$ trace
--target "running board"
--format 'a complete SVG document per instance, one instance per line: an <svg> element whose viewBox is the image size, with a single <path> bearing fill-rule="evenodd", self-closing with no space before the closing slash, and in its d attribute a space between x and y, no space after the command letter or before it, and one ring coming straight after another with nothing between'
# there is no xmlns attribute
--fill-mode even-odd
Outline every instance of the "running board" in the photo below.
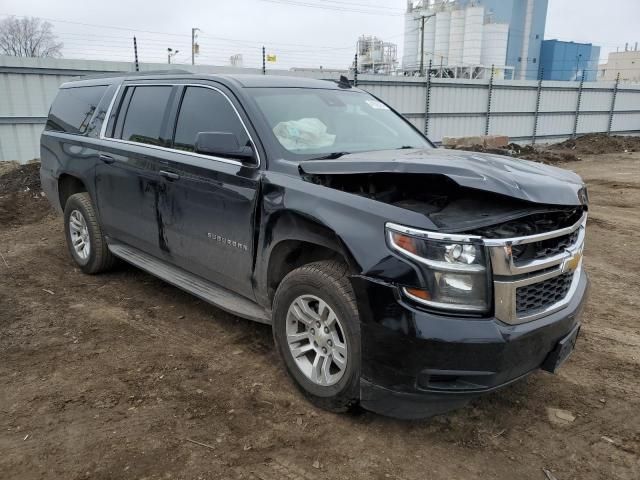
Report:
<svg viewBox="0 0 640 480"><path fill-rule="evenodd" d="M257 322L271 324L271 319L266 310L250 300L213 283L205 280L182 269L169 264L130 246L114 243L109 243L108 248L115 256L177 287L182 289L207 302L229 313Z"/></svg>

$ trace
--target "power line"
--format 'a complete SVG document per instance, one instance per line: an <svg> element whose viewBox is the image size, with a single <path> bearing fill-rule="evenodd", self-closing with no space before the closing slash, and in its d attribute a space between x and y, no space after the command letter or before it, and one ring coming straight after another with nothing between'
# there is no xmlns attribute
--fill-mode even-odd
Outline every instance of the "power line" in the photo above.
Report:
<svg viewBox="0 0 640 480"><path fill-rule="evenodd" d="M350 7L343 7L324 4L310 3L308 1L292 0L256 0L258 1L276 4L290 5L294 6L320 9L325 10L330 10L346 12L367 14L370 15L393 16L401 16L405 14L398 10L397 13L385 12L372 10L358 9Z"/></svg>

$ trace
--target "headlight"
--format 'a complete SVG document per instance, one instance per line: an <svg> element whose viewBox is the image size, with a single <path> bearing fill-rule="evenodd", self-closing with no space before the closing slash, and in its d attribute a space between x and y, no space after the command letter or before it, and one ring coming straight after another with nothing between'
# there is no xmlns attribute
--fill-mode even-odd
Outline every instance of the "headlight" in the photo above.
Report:
<svg viewBox="0 0 640 480"><path fill-rule="evenodd" d="M412 234L411 230L397 225L387 224L387 240L390 247L402 255L420 264L425 275L426 288L402 288L405 295L418 302L434 308L452 311L482 313L487 312L489 308L489 284L487 274L487 264L484 245L479 240L462 236L450 235L451 239L434 239Z"/></svg>

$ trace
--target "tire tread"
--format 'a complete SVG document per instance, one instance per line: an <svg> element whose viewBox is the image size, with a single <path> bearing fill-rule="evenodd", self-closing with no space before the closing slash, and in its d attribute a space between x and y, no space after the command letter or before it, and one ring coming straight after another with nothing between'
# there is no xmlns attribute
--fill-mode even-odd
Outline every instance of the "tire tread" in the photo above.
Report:
<svg viewBox="0 0 640 480"><path fill-rule="evenodd" d="M68 215L70 210L76 202L82 207L84 217L88 225L92 244L91 243L92 258L85 266L79 265L83 272L90 274L97 274L112 269L117 261L116 257L111 253L103 234L90 196L88 192L81 192L70 196L65 206L65 219ZM64 228L68 229L67 224Z"/></svg>
<svg viewBox="0 0 640 480"><path fill-rule="evenodd" d="M345 262L337 259L313 262L302 266L288 273L277 288L274 298L273 311L278 312L283 306L279 304L284 292L291 284L295 284L303 280L313 279L315 283L326 286L334 290L345 303L350 312L352 318L357 320L354 329L359 333L359 316L354 292L351 284L349 267ZM348 412L356 408L359 403L359 388L346 392L346 396L341 396L334 399L330 398L320 399L309 392L296 382L303 393L314 403L322 408L338 413ZM359 385L359 366L356 370L357 379L355 379L356 385ZM283 354L283 346L278 346ZM356 361L359 365L359 357ZM295 377L289 373L295 381Z"/></svg>

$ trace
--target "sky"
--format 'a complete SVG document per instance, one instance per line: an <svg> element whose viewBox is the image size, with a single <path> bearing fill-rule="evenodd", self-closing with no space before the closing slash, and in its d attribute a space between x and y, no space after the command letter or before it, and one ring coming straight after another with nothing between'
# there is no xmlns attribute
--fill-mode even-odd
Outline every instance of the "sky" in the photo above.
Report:
<svg viewBox="0 0 640 480"><path fill-rule="evenodd" d="M131 61L133 57L132 37L136 35L140 62L167 63L167 47L179 51L171 63L190 63L191 28L199 27L198 40L200 51L195 63L228 65L230 55L242 53L245 67L260 67L261 51L264 44L267 54L276 54L276 62L267 66L275 68L305 67L346 68L352 61L358 36L362 34L376 35L386 41L397 43L401 55L403 36L403 13L407 0L183 0L179 1L157 0L146 2L131 0L113 0L98 2L83 2L76 0L3 0L0 4L0 19L10 15L39 17L52 23L56 34L64 44L63 54L64 58L80 58ZM602 47L601 59L605 60L608 52L623 49L626 42L633 46L640 38L637 26L640 15L640 0L549 0L546 38L590 42Z"/></svg>

